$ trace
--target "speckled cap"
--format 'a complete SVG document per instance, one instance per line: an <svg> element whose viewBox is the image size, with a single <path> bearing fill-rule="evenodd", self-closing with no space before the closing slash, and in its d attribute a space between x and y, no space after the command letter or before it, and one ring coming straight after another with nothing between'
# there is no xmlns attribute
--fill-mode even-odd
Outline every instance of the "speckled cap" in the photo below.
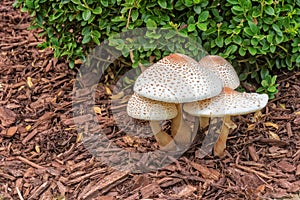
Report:
<svg viewBox="0 0 300 200"><path fill-rule="evenodd" d="M235 70L231 64L226 60L220 56L214 55L208 55L204 57L198 62L204 67L207 68L215 73L221 80L223 84L223 87L229 87L233 89L235 89L240 85L240 81L238 76Z"/></svg>
<svg viewBox="0 0 300 200"><path fill-rule="evenodd" d="M268 101L268 94L246 93L241 93L234 90L228 87L224 87L221 94L212 98L200 101L184 104L183 109L189 114L194 116L213 117L219 117L227 115L241 115L251 113L261 109L265 107Z"/></svg>
<svg viewBox="0 0 300 200"><path fill-rule="evenodd" d="M136 94L133 94L129 100L127 106L127 111L128 115L136 119L148 120L155 121L171 119L177 116L177 112L176 105L172 103L169 103L157 101L145 98L140 96Z"/></svg>
<svg viewBox="0 0 300 200"><path fill-rule="evenodd" d="M134 86L134 92L141 96L155 100L160 101L174 103L178 103L191 102L208 98L218 95L222 89L222 84L220 79L212 72L203 67L200 67L199 63L193 59L185 55L175 53L165 57L146 69L137 79Z"/></svg>

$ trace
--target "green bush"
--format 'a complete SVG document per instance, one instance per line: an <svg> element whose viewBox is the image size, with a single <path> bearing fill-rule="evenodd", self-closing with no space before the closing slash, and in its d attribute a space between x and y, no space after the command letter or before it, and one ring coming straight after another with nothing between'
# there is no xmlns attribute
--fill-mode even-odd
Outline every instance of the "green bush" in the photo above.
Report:
<svg viewBox="0 0 300 200"><path fill-rule="evenodd" d="M300 0L216 0L212 1L204 0L150 0L146 1L138 0L18 0L13 5L24 11L28 11L34 18L31 28L41 28L47 40L41 47L52 47L55 51L55 57L66 57L70 62L70 67L74 66L74 59L84 59L89 50L104 40L124 31L147 26L146 36L154 39L163 37L155 31L157 27L178 33L183 36L187 36L203 46L210 54L217 54L231 61L240 75L241 81L251 77L259 83L270 74L270 70L285 68L292 70L300 67L300 33L299 29L300 23ZM136 61L141 63L149 62L149 56L153 55L159 58L166 52L156 51L156 42L149 42L147 47L134 50ZM163 36L166 42L165 47L171 53L175 46L184 44L171 42L174 34L170 33ZM125 45L124 41L116 40L112 44L118 45L124 56L129 57L130 46ZM194 46L185 45L195 55L199 52ZM133 64L135 68L138 63Z"/></svg>

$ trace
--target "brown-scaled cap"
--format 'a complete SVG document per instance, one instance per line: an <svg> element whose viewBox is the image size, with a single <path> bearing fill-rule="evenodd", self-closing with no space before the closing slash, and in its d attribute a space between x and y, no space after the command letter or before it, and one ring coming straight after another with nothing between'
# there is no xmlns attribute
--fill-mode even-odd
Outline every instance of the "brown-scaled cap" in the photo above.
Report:
<svg viewBox="0 0 300 200"><path fill-rule="evenodd" d="M127 111L128 115L136 119L139 119L153 121L167 120L176 117L177 113L176 105L173 103L160 102L160 101L153 100L143 97L140 96L134 93L130 98L127 105Z"/></svg>
<svg viewBox="0 0 300 200"><path fill-rule="evenodd" d="M222 84L220 79L211 71L203 67L196 61L188 56L176 53L165 57L146 69L137 79L134 86L134 92L141 96L154 100L173 103L178 103L191 102L208 98L218 95L222 89Z"/></svg>
<svg viewBox="0 0 300 200"><path fill-rule="evenodd" d="M226 60L220 56L214 55L208 55L204 57L198 62L204 67L207 68L215 73L221 80L223 84L223 87L229 87L233 89L235 89L240 85L240 81L238 76L235 70L231 64Z"/></svg>
<svg viewBox="0 0 300 200"><path fill-rule="evenodd" d="M268 94L248 93L241 93L234 90L228 87L224 87L221 93L217 96L205 100L184 104L183 109L188 113L194 116L211 117L221 117L227 115L241 115L251 113L261 109L265 107L268 101Z"/></svg>

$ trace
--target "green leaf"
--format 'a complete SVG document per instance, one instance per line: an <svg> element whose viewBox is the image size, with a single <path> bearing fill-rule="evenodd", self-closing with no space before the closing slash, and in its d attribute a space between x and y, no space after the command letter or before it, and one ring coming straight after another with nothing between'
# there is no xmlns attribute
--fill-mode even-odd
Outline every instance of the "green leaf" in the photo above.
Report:
<svg viewBox="0 0 300 200"><path fill-rule="evenodd" d="M240 6L233 6L232 9L236 11L243 12L245 10Z"/></svg>
<svg viewBox="0 0 300 200"><path fill-rule="evenodd" d="M146 27L150 30L155 30L157 27L157 25L155 21L151 19L149 19L146 23Z"/></svg>
<svg viewBox="0 0 300 200"><path fill-rule="evenodd" d="M283 35L282 32L277 24L272 24L273 31L274 29L278 35L282 36Z"/></svg>
<svg viewBox="0 0 300 200"><path fill-rule="evenodd" d="M274 9L270 6L266 6L264 9L265 12L269 15L275 15Z"/></svg>
<svg viewBox="0 0 300 200"><path fill-rule="evenodd" d="M158 0L158 3L161 8L166 9L167 8L167 4L166 0Z"/></svg>
<svg viewBox="0 0 300 200"><path fill-rule="evenodd" d="M174 37L177 33L176 32L171 30L172 31L170 31L165 35L165 39L167 39L167 40Z"/></svg>
<svg viewBox="0 0 300 200"><path fill-rule="evenodd" d="M190 32L195 31L196 27L196 25L194 24L189 24L188 27L188 32Z"/></svg>
<svg viewBox="0 0 300 200"><path fill-rule="evenodd" d="M73 69L75 65L74 62L75 61L70 61L69 64L69 68L72 69Z"/></svg>
<svg viewBox="0 0 300 200"><path fill-rule="evenodd" d="M82 4L80 0L71 0L73 3L78 5Z"/></svg>
<svg viewBox="0 0 300 200"><path fill-rule="evenodd" d="M246 80L248 76L247 73L242 73L239 75L239 79L242 81Z"/></svg>
<svg viewBox="0 0 300 200"><path fill-rule="evenodd" d="M239 6L233 6L231 9L232 13L234 13L236 15L242 15L244 12L243 8Z"/></svg>
<svg viewBox="0 0 300 200"><path fill-rule="evenodd" d="M95 44L100 45L100 41L99 38L95 37L92 38L95 43Z"/></svg>
<svg viewBox="0 0 300 200"><path fill-rule="evenodd" d="M233 42L240 45L242 42L242 38L238 35L234 35L233 38Z"/></svg>
<svg viewBox="0 0 300 200"><path fill-rule="evenodd" d="M202 11L198 17L198 21L200 22L204 22L208 19L209 15L209 11L203 11L203 13Z"/></svg>
<svg viewBox="0 0 300 200"><path fill-rule="evenodd" d="M265 88L269 86L269 84L267 80L262 80L261 83L261 85Z"/></svg>
<svg viewBox="0 0 300 200"><path fill-rule="evenodd" d="M249 47L248 49L249 53L253 56L256 55L257 51L258 50L252 47Z"/></svg>
<svg viewBox="0 0 300 200"><path fill-rule="evenodd" d="M267 35L267 40L269 43L273 43L273 35Z"/></svg>
<svg viewBox="0 0 300 200"><path fill-rule="evenodd" d="M95 30L94 29L91 33L92 37L100 38L101 37L101 33L99 31Z"/></svg>
<svg viewBox="0 0 300 200"><path fill-rule="evenodd" d="M139 14L138 10L132 10L131 14L131 18L134 23L138 18Z"/></svg>
<svg viewBox="0 0 300 200"><path fill-rule="evenodd" d="M94 11L91 11L95 14L97 14L97 15L102 13L102 8L100 7L98 7L92 10Z"/></svg>
<svg viewBox="0 0 300 200"><path fill-rule="evenodd" d="M259 42L260 41L256 38L252 38L251 40L251 44L254 46L257 46Z"/></svg>
<svg viewBox="0 0 300 200"><path fill-rule="evenodd" d="M202 31L206 31L207 29L207 23L197 23L197 27Z"/></svg>
<svg viewBox="0 0 300 200"><path fill-rule="evenodd" d="M239 49L239 53L241 56L245 56L246 52L243 47L240 47Z"/></svg>
<svg viewBox="0 0 300 200"><path fill-rule="evenodd" d="M108 7L108 0L100 0L100 2L104 7Z"/></svg>
<svg viewBox="0 0 300 200"><path fill-rule="evenodd" d="M236 52L238 48L237 45L233 45L235 44L231 45L226 49L225 53L226 55L230 55Z"/></svg>
<svg viewBox="0 0 300 200"><path fill-rule="evenodd" d="M196 14L200 14L201 12L201 6L199 5L195 5L193 8L193 9Z"/></svg>
<svg viewBox="0 0 300 200"><path fill-rule="evenodd" d="M276 46L274 45L272 46L270 46L270 52L273 53L275 52L276 48Z"/></svg>
<svg viewBox="0 0 300 200"><path fill-rule="evenodd" d="M32 0L25 0L25 3L26 7L30 9L34 9L34 1Z"/></svg>
<svg viewBox="0 0 300 200"><path fill-rule="evenodd" d="M91 39L91 35L89 34L85 35L84 36L82 42L84 44L89 43Z"/></svg>
<svg viewBox="0 0 300 200"><path fill-rule="evenodd" d="M267 91L273 93L277 92L277 90L275 86L271 86L269 87L268 87Z"/></svg>
<svg viewBox="0 0 300 200"><path fill-rule="evenodd" d="M245 33L249 36L253 36L254 34L250 28L248 27L246 27L243 29Z"/></svg>
<svg viewBox="0 0 300 200"><path fill-rule="evenodd" d="M300 54L296 59L296 63L300 63Z"/></svg>
<svg viewBox="0 0 300 200"><path fill-rule="evenodd" d="M260 75L262 79L264 79L269 75L269 71L266 67L262 67L260 71Z"/></svg>
<svg viewBox="0 0 300 200"><path fill-rule="evenodd" d="M253 34L257 34L259 31L258 27L251 21L248 21L248 24Z"/></svg>
<svg viewBox="0 0 300 200"><path fill-rule="evenodd" d="M222 37L217 37L215 40L216 45L219 47L223 47L224 43L224 41Z"/></svg>
<svg viewBox="0 0 300 200"><path fill-rule="evenodd" d="M283 42L284 38L283 36L276 35L275 38L276 44L281 44L279 43Z"/></svg>
<svg viewBox="0 0 300 200"><path fill-rule="evenodd" d="M82 17L84 21L88 21L90 19L91 15L91 11L90 10L86 10L82 13Z"/></svg>
<svg viewBox="0 0 300 200"><path fill-rule="evenodd" d="M231 37L227 37L225 40L225 45L227 45L231 43L232 41Z"/></svg>
<svg viewBox="0 0 300 200"><path fill-rule="evenodd" d="M253 9L252 16L253 18L257 18L262 15L261 14L261 13L259 9Z"/></svg>
<svg viewBox="0 0 300 200"><path fill-rule="evenodd" d="M227 2L233 5L239 4L239 1L237 0L227 0Z"/></svg>
<svg viewBox="0 0 300 200"><path fill-rule="evenodd" d="M274 85L276 82L277 76L276 75L272 77L271 80L271 85Z"/></svg>
<svg viewBox="0 0 300 200"><path fill-rule="evenodd" d="M266 90L262 87L259 87L256 91L257 93L261 93L265 91Z"/></svg>

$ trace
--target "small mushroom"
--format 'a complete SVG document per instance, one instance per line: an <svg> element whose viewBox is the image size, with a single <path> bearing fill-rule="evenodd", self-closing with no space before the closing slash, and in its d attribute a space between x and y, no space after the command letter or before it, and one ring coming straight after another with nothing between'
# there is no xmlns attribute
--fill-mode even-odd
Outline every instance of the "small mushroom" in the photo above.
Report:
<svg viewBox="0 0 300 200"><path fill-rule="evenodd" d="M204 57L199 61L200 65L210 70L215 74L216 74L221 81L222 81L223 87L228 87L234 89L235 89L240 85L240 81L238 76L235 70L231 64L226 60L220 56L216 55L208 55ZM209 125L209 118L207 117L200 117L200 129L202 129Z"/></svg>
<svg viewBox="0 0 300 200"><path fill-rule="evenodd" d="M127 111L128 115L136 119L148 120L153 134L156 139L161 150L166 150L166 151L170 150L175 151L176 149L176 145L172 137L162 130L160 126L159 121L166 120L174 118L177 114L177 110L175 104L171 103L162 102L145 98L138 95L134 93L130 98L127 105Z"/></svg>
<svg viewBox="0 0 300 200"><path fill-rule="evenodd" d="M134 86L134 92L141 96L151 99L164 102L175 103L178 110L178 114L172 121L171 132L172 130L172 135L177 144L181 146L185 146L190 143L193 137L191 129L183 119L182 112L182 103L191 102L208 98L218 95L222 89L222 84L220 79L212 72L203 67L199 67L199 63L193 59L183 54L175 53L165 57L146 69L137 79Z"/></svg>
<svg viewBox="0 0 300 200"><path fill-rule="evenodd" d="M217 75L220 80L221 78L222 84L223 82L223 87L228 87L234 89L235 89L240 85L240 81L238 76L235 70L231 64L226 60L220 56L216 55L208 55L204 57L199 61L200 65L212 71L213 73Z"/></svg>
<svg viewBox="0 0 300 200"><path fill-rule="evenodd" d="M229 129L233 129L236 128L235 124L231 121L230 116L241 115L251 113L260 110L265 107L268 101L268 94L246 93L241 93L234 90L228 87L224 87L221 93L217 96L204 100L185 104L183 107L184 111L185 111L191 115L201 117L224 117L224 125L220 131L220 135L214 147L214 155L221 157L224 155L224 151L226 147L226 141L229 133Z"/></svg>

